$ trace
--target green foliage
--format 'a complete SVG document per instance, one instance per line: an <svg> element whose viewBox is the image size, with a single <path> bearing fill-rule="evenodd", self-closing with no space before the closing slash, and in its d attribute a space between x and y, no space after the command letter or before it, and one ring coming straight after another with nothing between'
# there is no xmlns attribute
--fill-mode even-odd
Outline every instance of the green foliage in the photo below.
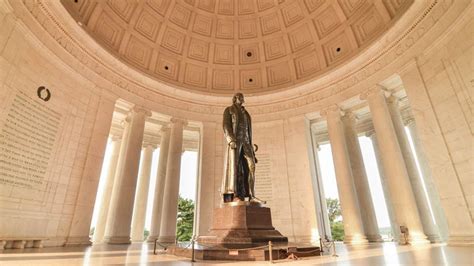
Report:
<svg viewBox="0 0 474 266"><path fill-rule="evenodd" d="M344 230L343 223L340 221L335 222L331 223L331 232L333 240L338 241L343 241L344 239Z"/></svg>
<svg viewBox="0 0 474 266"><path fill-rule="evenodd" d="M194 207L194 202L189 199L184 199L179 195L178 207L177 224L177 241L190 241L192 237L193 233L193 229Z"/></svg>
<svg viewBox="0 0 474 266"><path fill-rule="evenodd" d="M330 221L331 232L333 240L338 241L343 241L344 239L344 228L343 224L341 220L342 216L341 215L341 210L340 205L338 199L327 198L326 200L329 219Z"/></svg>
<svg viewBox="0 0 474 266"><path fill-rule="evenodd" d="M149 230L145 228L144 231L144 238L142 239L146 240L148 237L150 233L150 231Z"/></svg>
<svg viewBox="0 0 474 266"><path fill-rule="evenodd" d="M338 199L327 198L326 200L328 213L330 223L332 224L335 220L341 216L341 210L340 205Z"/></svg>

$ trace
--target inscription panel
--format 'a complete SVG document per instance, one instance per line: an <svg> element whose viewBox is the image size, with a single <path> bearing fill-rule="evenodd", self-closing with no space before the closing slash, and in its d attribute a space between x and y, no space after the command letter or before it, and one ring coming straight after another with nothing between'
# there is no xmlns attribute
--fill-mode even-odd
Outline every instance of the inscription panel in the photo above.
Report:
<svg viewBox="0 0 474 266"><path fill-rule="evenodd" d="M18 187L33 189L40 189L45 186L47 170L52 156L54 144L58 135L61 118L61 114L39 103L23 92L18 91L12 100L10 107L6 112L0 132L0 185L7 185Z"/></svg>
<svg viewBox="0 0 474 266"><path fill-rule="evenodd" d="M255 193L258 198L267 201L271 201L273 197L272 185L271 166L271 159L270 154L265 154L256 154L258 161L255 174L256 175L255 188Z"/></svg>

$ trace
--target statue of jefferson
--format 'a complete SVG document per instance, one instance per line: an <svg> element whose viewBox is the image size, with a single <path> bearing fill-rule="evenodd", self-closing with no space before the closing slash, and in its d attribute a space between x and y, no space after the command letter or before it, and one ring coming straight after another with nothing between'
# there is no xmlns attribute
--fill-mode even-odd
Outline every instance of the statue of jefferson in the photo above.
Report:
<svg viewBox="0 0 474 266"><path fill-rule="evenodd" d="M223 128L227 144L227 156L225 168L225 174L222 185L223 202L240 201L244 201L246 197L251 201L261 202L255 195L254 187L255 185L255 165L257 161L253 144L252 139L251 117L244 107L244 97L242 93L236 93L233 97L233 104L225 109L223 116ZM258 150L258 146L254 146Z"/></svg>

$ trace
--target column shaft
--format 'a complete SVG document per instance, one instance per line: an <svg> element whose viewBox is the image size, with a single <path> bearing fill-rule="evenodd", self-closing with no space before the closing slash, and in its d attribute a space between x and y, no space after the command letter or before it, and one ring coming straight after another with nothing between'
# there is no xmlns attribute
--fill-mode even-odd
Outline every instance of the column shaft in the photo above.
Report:
<svg viewBox="0 0 474 266"><path fill-rule="evenodd" d="M426 158L423 152L416 128L415 120L411 119L406 123L412 138L413 143L416 157L418 161L420 167L422 178L423 178L428 195L438 228L441 239L445 242L448 238L448 227L446 218L444 213L442 209L440 199L435 187L432 177L431 169L430 169Z"/></svg>
<svg viewBox="0 0 474 266"><path fill-rule="evenodd" d="M431 243L440 242L439 231L432 218L427 197L423 188L421 177L418 171L413 153L412 153L408 138L403 123L398 105L398 99L393 96L390 96L387 101L388 107L394 127L407 170L418 210L423 227L424 232Z"/></svg>
<svg viewBox="0 0 474 266"><path fill-rule="evenodd" d="M132 225L131 240L135 242L140 242L144 240L144 230L146 214L148 195L150 180L152 161L153 157L154 145L148 144L143 149L143 157L140 162L140 173L138 181L138 185L135 196L135 201L133 211Z"/></svg>
<svg viewBox="0 0 474 266"><path fill-rule="evenodd" d="M378 145L381 155L384 170L387 178L390 195L394 208L394 212L398 225L407 227L409 231L409 243L425 243L427 242L420 219L407 171L394 128L383 92L380 88L374 88L361 97L368 100L369 106L372 116L375 131L377 135Z"/></svg>
<svg viewBox="0 0 474 266"><path fill-rule="evenodd" d="M111 199L113 186L117 167L119 158L121 144L122 142L120 137L113 136L110 143L111 147L111 152L109 164L108 166L106 179L103 191L102 196L98 218L95 228L93 238L93 243L99 243L103 241L107 221L107 217Z"/></svg>
<svg viewBox="0 0 474 266"><path fill-rule="evenodd" d="M205 235L208 233L211 225L214 205L214 174L215 164L216 130L216 123L208 122L204 122L201 131L199 158L199 175L197 187L197 196L195 222L195 236L197 237Z"/></svg>
<svg viewBox="0 0 474 266"><path fill-rule="evenodd" d="M162 215L159 239L160 242L165 243L174 243L176 239L176 224L178 203L179 191L180 171L182 151L184 121L180 120L174 120L173 118L171 129L166 174L165 189L164 193Z"/></svg>
<svg viewBox="0 0 474 266"><path fill-rule="evenodd" d="M128 129L128 133L125 133L126 139L121 149L121 164L117 171L115 179L108 220L110 219L106 229L105 241L110 244L123 244L130 243L130 234L133 209L137 180L138 171L145 124L145 117L151 115L145 110L136 108L131 112L130 123Z"/></svg>
<svg viewBox="0 0 474 266"><path fill-rule="evenodd" d="M158 165L157 178L153 203L152 216L150 232L148 239L150 242L154 241L158 238L160 231L162 215L163 201L163 197L165 186L167 164L169 147L170 139L170 130L167 126L161 129L161 135L160 152Z"/></svg>
<svg viewBox="0 0 474 266"><path fill-rule="evenodd" d="M359 204L363 224L367 239L371 242L378 242L382 241L378 227L373 203L369 184L365 168L358 138L355 128L356 119L353 113L346 113L342 119L343 123L346 140L347 148L349 155L353 178Z"/></svg>
<svg viewBox="0 0 474 266"><path fill-rule="evenodd" d="M379 176L384 195L386 206L390 221L392 234L393 238L398 242L400 233L399 231L399 227L396 221L395 216L393 209L393 204L391 198L387 179L384 173L383 164L381 160L381 157L375 133L372 130L372 133L367 135L370 137L371 141L373 147L377 165Z"/></svg>
<svg viewBox="0 0 474 266"><path fill-rule="evenodd" d="M354 186L351 167L342 123L340 117L340 110L337 108L333 108L327 111L327 119L329 138L330 140L337 183L343 219L345 236L344 242L352 244L367 242L365 235L359 210L360 210L356 192Z"/></svg>

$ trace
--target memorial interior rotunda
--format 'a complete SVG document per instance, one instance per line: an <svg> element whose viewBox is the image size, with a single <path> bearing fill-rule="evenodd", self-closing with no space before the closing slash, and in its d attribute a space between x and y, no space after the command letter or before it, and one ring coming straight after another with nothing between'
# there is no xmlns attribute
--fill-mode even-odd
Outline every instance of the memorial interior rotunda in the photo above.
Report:
<svg viewBox="0 0 474 266"><path fill-rule="evenodd" d="M0 0L0 250L104 244L126 244L143 240L146 206L153 204L149 240L172 244L175 240L182 151L195 151L198 157L193 236L197 238L210 232L214 210L221 202L220 186L223 177L226 146L222 128L222 113L237 91L245 95L245 105L252 118L253 140L259 145L255 192L271 209L273 225L291 242L319 244L319 239L331 235L318 150L321 145L330 143L341 209L345 244L356 245L382 241L377 221L359 140L360 135L370 137L375 153L385 200L395 241L403 242L401 229L407 228L409 244L445 243L449 246L474 246L474 155L473 151L474 31L474 4L468 0L107 0ZM89 236L96 201L101 202L94 234ZM157 179L152 198L148 194L151 179ZM102 171L105 177L102 193L98 193ZM151 175L151 165L158 164L156 176ZM160 155L158 162L152 162L157 147Z"/></svg>

